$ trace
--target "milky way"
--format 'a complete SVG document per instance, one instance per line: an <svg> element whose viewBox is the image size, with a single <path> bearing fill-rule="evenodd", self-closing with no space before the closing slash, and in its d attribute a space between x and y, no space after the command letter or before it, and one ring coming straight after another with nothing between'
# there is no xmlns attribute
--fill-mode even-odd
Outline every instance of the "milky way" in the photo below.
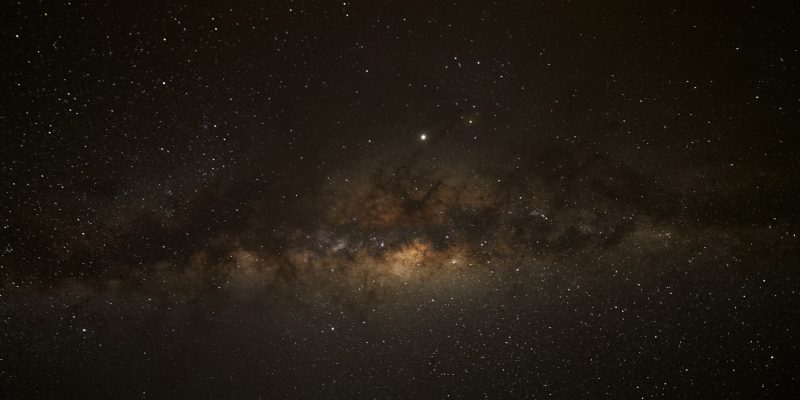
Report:
<svg viewBox="0 0 800 400"><path fill-rule="evenodd" d="M3 85L8 105L0 112L0 124L7 134L0 155L3 176L0 269L0 392L19 398L492 398L792 398L800 391L796 320L800 320L798 228L797 52L791 45L798 6L729 5L686 9L655 5L497 4L321 4L296 2L226 6L15 4L3 18Z"/></svg>

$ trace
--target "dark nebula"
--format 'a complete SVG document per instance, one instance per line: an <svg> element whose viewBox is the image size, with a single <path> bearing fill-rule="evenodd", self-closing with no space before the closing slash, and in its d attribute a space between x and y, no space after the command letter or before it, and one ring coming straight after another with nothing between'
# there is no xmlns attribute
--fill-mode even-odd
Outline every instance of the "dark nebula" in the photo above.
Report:
<svg viewBox="0 0 800 400"><path fill-rule="evenodd" d="M9 3L0 17L2 85L0 172L0 397L10 399L424 399L655 398L786 399L800 397L800 206L800 112L798 4L773 2L325 2L228 2L224 4L25 2Z"/></svg>

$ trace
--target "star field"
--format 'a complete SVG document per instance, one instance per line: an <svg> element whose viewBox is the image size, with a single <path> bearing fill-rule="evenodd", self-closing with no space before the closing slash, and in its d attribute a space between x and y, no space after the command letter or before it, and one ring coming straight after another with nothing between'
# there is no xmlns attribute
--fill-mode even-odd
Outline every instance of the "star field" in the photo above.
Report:
<svg viewBox="0 0 800 400"><path fill-rule="evenodd" d="M218 4L41 2L10 3L0 17L3 86L0 211L0 391L14 399L85 398L289 399L792 398L800 395L800 313L798 89L797 4L716 1L699 4L544 2L393 2L247 1Z"/></svg>

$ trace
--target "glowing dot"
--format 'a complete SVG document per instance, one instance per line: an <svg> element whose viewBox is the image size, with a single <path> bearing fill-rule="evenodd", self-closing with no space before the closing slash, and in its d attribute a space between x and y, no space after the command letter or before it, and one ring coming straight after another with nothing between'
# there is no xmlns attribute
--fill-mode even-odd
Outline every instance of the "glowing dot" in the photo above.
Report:
<svg viewBox="0 0 800 400"><path fill-rule="evenodd" d="M420 137L421 140L425 141L427 139L427 135L425 134L421 134Z"/></svg>

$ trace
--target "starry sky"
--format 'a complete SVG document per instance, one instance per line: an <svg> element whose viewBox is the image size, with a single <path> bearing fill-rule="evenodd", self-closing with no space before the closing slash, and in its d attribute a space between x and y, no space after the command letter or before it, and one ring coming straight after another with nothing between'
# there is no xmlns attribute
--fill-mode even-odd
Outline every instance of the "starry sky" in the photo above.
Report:
<svg viewBox="0 0 800 400"><path fill-rule="evenodd" d="M0 391L18 399L289 399L790 398L800 396L800 180L798 47L800 6L792 2L348 1L221 1L217 3L34 1L9 2L0 16L2 106L0 117Z"/></svg>

